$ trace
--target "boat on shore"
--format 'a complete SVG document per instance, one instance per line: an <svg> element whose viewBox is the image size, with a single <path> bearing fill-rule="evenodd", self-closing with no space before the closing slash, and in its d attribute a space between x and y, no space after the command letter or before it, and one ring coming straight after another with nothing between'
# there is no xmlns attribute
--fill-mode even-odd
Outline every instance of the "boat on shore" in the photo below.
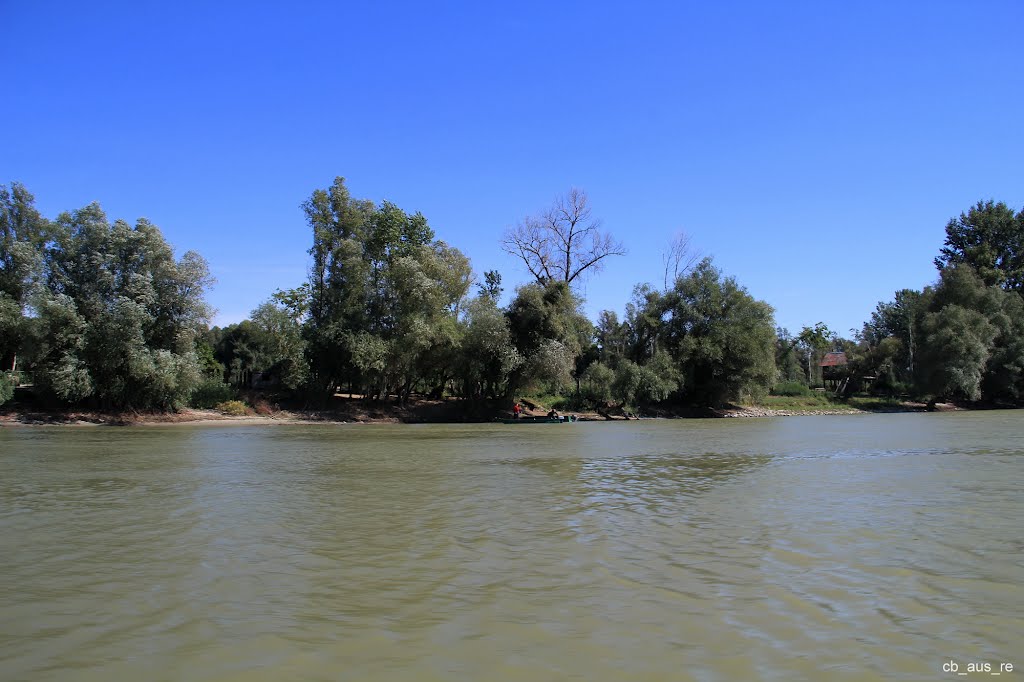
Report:
<svg viewBox="0 0 1024 682"><path fill-rule="evenodd" d="M549 424L572 423L579 421L578 417L574 415L564 415L556 417L551 417L547 415L540 416L522 416L518 418L502 418L497 421L506 424Z"/></svg>

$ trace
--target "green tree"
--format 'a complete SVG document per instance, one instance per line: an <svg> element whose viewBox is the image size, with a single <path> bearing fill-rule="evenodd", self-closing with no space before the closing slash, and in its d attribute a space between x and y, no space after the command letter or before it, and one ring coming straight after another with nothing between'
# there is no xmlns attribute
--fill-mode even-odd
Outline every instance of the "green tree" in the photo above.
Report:
<svg viewBox="0 0 1024 682"><path fill-rule="evenodd" d="M581 392L584 398L592 404L603 405L611 401L613 397L612 390L615 379L615 371L600 361L595 361L590 364L581 375Z"/></svg>
<svg viewBox="0 0 1024 682"><path fill-rule="evenodd" d="M723 278L720 271L706 257L687 276L677 279L674 288L661 297L648 297L649 303L658 307L645 313L652 319L662 320L658 334L658 349L667 352L677 367L689 400L703 404L716 404L766 390L775 379L775 333L772 307L754 298L731 277Z"/></svg>
<svg viewBox="0 0 1024 682"><path fill-rule="evenodd" d="M260 345L260 356L263 360L260 371L270 372L277 376L282 386L291 390L298 389L307 380L307 370L305 352L305 341L302 335L302 326L292 310L271 300L260 305L250 313L251 321L257 332Z"/></svg>
<svg viewBox="0 0 1024 682"><path fill-rule="evenodd" d="M0 405L2 405L10 400L14 394L15 383L13 378L5 372L0 371Z"/></svg>
<svg viewBox="0 0 1024 682"><path fill-rule="evenodd" d="M785 328L780 327L776 331L777 338L776 347L776 364L778 372L779 383L787 383L798 382L802 384L807 384L806 373L803 368L797 350L799 342L799 337L795 337Z"/></svg>
<svg viewBox="0 0 1024 682"><path fill-rule="evenodd" d="M196 348L196 352L200 367L204 375L218 378L222 380L225 370L225 366L216 359L214 348L212 344L205 338L197 341Z"/></svg>
<svg viewBox="0 0 1024 682"><path fill-rule="evenodd" d="M5 293L0 293L0 371L7 369L16 370L18 353L22 350L26 334L25 329L29 321L25 318L21 305Z"/></svg>
<svg viewBox="0 0 1024 682"><path fill-rule="evenodd" d="M565 282L556 282L543 285L533 283L519 287L506 312L514 346L526 361L510 375L506 391L511 394L534 382L564 381L565 375L556 370L555 358L567 360L570 376L577 357L593 342L593 326L580 311L581 302ZM533 358L542 355L544 360Z"/></svg>
<svg viewBox="0 0 1024 682"><path fill-rule="evenodd" d="M622 359L618 364L614 372L614 376L611 386L611 397L621 406L634 403L641 383L641 367L629 359Z"/></svg>
<svg viewBox="0 0 1024 682"><path fill-rule="evenodd" d="M484 397L497 398L510 374L522 365L524 359L514 344L508 318L497 306L495 299L489 295L483 294L469 302L465 309L464 329L460 348L461 358L459 365L464 395L468 397Z"/></svg>
<svg viewBox="0 0 1024 682"><path fill-rule="evenodd" d="M966 264L974 268L985 284L1024 293L1024 209L1015 214L1006 204L990 200L976 205L947 224L945 244L934 264L941 270L953 265Z"/></svg>
<svg viewBox="0 0 1024 682"><path fill-rule="evenodd" d="M400 401L406 401L415 388L428 385L436 395L455 374L461 330L458 320L473 275L468 259L458 250L437 239L422 213L409 214L389 201L376 206L370 202L352 199L341 177L328 190L316 190L303 207L313 231L314 244L310 252L314 261L310 279L305 334L312 386L327 397L342 385L359 386L370 397L396 396Z"/></svg>
<svg viewBox="0 0 1024 682"><path fill-rule="evenodd" d="M871 348L877 347L888 339L898 340L898 345L887 343L885 351L879 359L886 364L886 371L892 374L892 380L899 383L908 383L912 381L916 371L916 357L918 352L919 340L916 334L921 316L925 313L922 302L922 292L908 289L904 289L896 292L893 302L882 302L878 304L869 321L865 323L861 336Z"/></svg>
<svg viewBox="0 0 1024 682"><path fill-rule="evenodd" d="M491 270L484 273L484 282L478 285L480 296L486 296L490 298L495 302L499 300L503 289L501 286L502 278L500 273L496 270Z"/></svg>
<svg viewBox="0 0 1024 682"><path fill-rule="evenodd" d="M937 397L956 397L976 400L981 397L981 384L986 363L991 353L991 345L997 332L980 313L957 305L947 305L927 316L924 322L926 338L923 386L926 392Z"/></svg>
<svg viewBox="0 0 1024 682"><path fill-rule="evenodd" d="M807 326L803 327L796 340L805 368L807 385L813 385L818 383L822 380L821 369L818 364L824 352L833 346L837 336L823 322L819 322L812 327Z"/></svg>
<svg viewBox="0 0 1024 682"><path fill-rule="evenodd" d="M944 269L936 286L925 294L928 313L923 317L921 336L924 340L919 377L921 391L936 398L945 397L978 400L1019 401L1024 392L1024 304L1017 293L1005 291L995 286L987 286L971 266L959 265Z"/></svg>
<svg viewBox="0 0 1024 682"><path fill-rule="evenodd" d="M234 386L241 388L250 387L254 375L270 370L274 362L272 355L271 343L263 329L251 320L247 319L239 323L229 325L222 329L215 329L216 342L214 348L214 353L216 360L228 369L228 381Z"/></svg>
<svg viewBox="0 0 1024 682"><path fill-rule="evenodd" d="M13 370L17 369L19 353L23 352L30 326L23 313L30 302L30 289L43 278L44 270L44 252L49 236L49 222L42 217L36 209L34 196L20 183L15 182L9 187L0 184L0 368Z"/></svg>
<svg viewBox="0 0 1024 682"><path fill-rule="evenodd" d="M632 299L626 306L626 316L622 330L625 336L625 356L635 362L646 362L658 349L659 335L663 330L663 314L667 292L656 291L647 284L641 284L634 287Z"/></svg>
<svg viewBox="0 0 1024 682"><path fill-rule="evenodd" d="M606 366L614 367L618 360L626 356L629 330L628 325L619 322L617 314L613 311L604 310L599 313L595 331L596 340L599 350L599 358Z"/></svg>
<svg viewBox="0 0 1024 682"><path fill-rule="evenodd" d="M212 281L205 261L196 253L188 252L178 261L156 226L141 218L133 227L120 220L111 225L97 203L59 216L54 225L54 244L46 253L47 288L38 301L41 385L59 399L71 402L91 396L98 405L107 408L172 409L184 403L201 377L194 342L205 328L211 313L202 296Z"/></svg>
<svg viewBox="0 0 1024 682"><path fill-rule="evenodd" d="M538 347L529 357L526 364L526 375L531 382L543 384L545 388L553 393L559 393L572 381L575 355L563 342L556 339L543 339Z"/></svg>
<svg viewBox="0 0 1024 682"><path fill-rule="evenodd" d="M27 303L28 289L33 281L38 281L43 272L43 251L48 239L49 223L35 208L35 198L22 184L15 182L9 187L0 184L0 293L22 305Z"/></svg>
<svg viewBox="0 0 1024 682"><path fill-rule="evenodd" d="M328 189L316 189L302 207L312 232L313 242L309 252L312 258L309 286L309 319L305 327L308 353L310 358L311 384L318 393L329 395L340 383L357 379L358 373L351 354L350 341L353 332L368 328L369 266L363 246L373 218L374 206L372 202L352 198L343 178L337 177Z"/></svg>
<svg viewBox="0 0 1024 682"><path fill-rule="evenodd" d="M86 343L87 321L79 314L75 303L70 296L63 294L42 296L35 306L38 312L38 323L36 329L36 349L34 353L34 383L44 393L66 403L75 403L91 395L94 389L94 383L88 367L82 358Z"/></svg>
<svg viewBox="0 0 1024 682"><path fill-rule="evenodd" d="M472 279L472 270L468 259L457 250L440 241L428 244L420 244L407 251L407 255L396 258L386 273L392 310L390 328L382 328L378 332L393 344L388 363L394 376L392 384L399 401L404 402L419 383L426 382L438 396L449 379L455 374L461 330L457 320Z"/></svg>

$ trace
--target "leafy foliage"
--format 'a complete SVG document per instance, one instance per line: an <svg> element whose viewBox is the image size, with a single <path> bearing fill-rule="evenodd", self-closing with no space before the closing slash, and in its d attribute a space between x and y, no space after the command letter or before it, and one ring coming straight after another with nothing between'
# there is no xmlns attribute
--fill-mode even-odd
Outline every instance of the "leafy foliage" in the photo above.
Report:
<svg viewBox="0 0 1024 682"><path fill-rule="evenodd" d="M612 388L615 377L615 371L599 361L595 361L585 369L581 377L581 392L586 399L593 404L606 404L612 400Z"/></svg>
<svg viewBox="0 0 1024 682"><path fill-rule="evenodd" d="M249 414L249 408L242 402L238 400L230 400L216 405L214 409L228 416L244 416Z"/></svg>
<svg viewBox="0 0 1024 682"><path fill-rule="evenodd" d="M1005 403L1019 403L1024 396L1024 299L1020 294L1018 266L1024 231L1019 229L1020 215L1015 216L1004 204L980 203L947 225L947 242L935 264L942 267L938 283L921 291L904 290L897 292L894 301L880 303L861 333L861 345L851 371L875 377L871 388L878 393L893 395L907 391L928 399L982 400Z"/></svg>
<svg viewBox="0 0 1024 682"><path fill-rule="evenodd" d="M47 290L38 304L43 332L39 343L50 351L43 363L45 383L61 400L70 401L93 396L101 407L171 409L184 404L202 375L194 349L195 338L205 327L211 313L202 296L211 281L206 263L196 252L187 252L178 262L157 228L143 218L133 227L120 220L111 225L97 203L59 216L54 226L56 245L47 252Z"/></svg>
<svg viewBox="0 0 1024 682"><path fill-rule="evenodd" d="M804 397L813 395L813 391L804 383L793 381L787 381L774 386L771 390L771 395L794 397Z"/></svg>
<svg viewBox="0 0 1024 682"><path fill-rule="evenodd" d="M922 390L928 395L977 399L1019 399L1024 378L1024 345L1020 342L1024 331L1024 306L1019 295L986 285L972 267L955 265L942 271L938 285L926 293L927 311L921 324L924 341L923 365L919 374Z"/></svg>
<svg viewBox="0 0 1024 682"><path fill-rule="evenodd" d="M10 400L14 394L15 383L13 378L5 372L0 371L0 405L2 405Z"/></svg>
<svg viewBox="0 0 1024 682"><path fill-rule="evenodd" d="M485 294L473 300L466 306L461 341L461 360L457 374L460 378L464 396L497 398L507 377L523 364L523 357L518 348L514 345L508 319L497 306L494 298Z"/></svg>
<svg viewBox="0 0 1024 682"><path fill-rule="evenodd" d="M378 206L352 198L342 178L325 190L316 190L303 207L313 232L313 267L309 283L309 317L304 326L310 385L327 396L344 384L361 386L366 394L379 398L394 393L404 402L419 382L429 382L440 388L455 374L461 332L458 320L473 274L468 260L460 251L436 239L423 214L409 214L386 200ZM494 294L501 279L491 278L489 291Z"/></svg>
<svg viewBox="0 0 1024 682"><path fill-rule="evenodd" d="M202 295L211 282L206 262L192 251L177 260L156 226L141 218L133 227L121 220L110 223L97 203L61 215L52 223L40 217L32 205L32 195L16 183L11 191L0 187L0 325L4 334L0 353L12 360L20 352L33 370L35 387L53 400L68 404L88 400L104 408L171 409L184 404L201 376L193 342L207 324L210 313Z"/></svg>
<svg viewBox="0 0 1024 682"><path fill-rule="evenodd" d="M623 316L603 310L592 325L572 284L597 271L606 257L624 252L591 215L585 193L574 191L506 235L505 248L524 260L536 280L517 288L508 306L501 308L502 278L497 271L485 272L474 299L467 295L475 278L468 257L436 237L425 217L387 203L353 199L341 177L328 188L315 190L302 207L312 232L310 279L292 290L278 291L240 323L211 329L204 293L212 282L204 259L190 251L177 260L157 227L145 220L110 222L96 203L47 221L35 210L33 196L17 183L0 188L0 368L31 370L37 391L56 402L122 409L173 409L190 401L196 406L232 406L237 389L262 381L309 399L324 399L344 389L370 398L406 401L416 391L436 397L510 398L525 390L550 392L565 404L641 405L668 401L711 406L763 394L772 385L780 400L815 398L806 385L820 380L818 359L827 349L844 350L850 363L837 372L848 392L861 385L879 394L1016 403L1024 401L1024 215L995 202L980 203L947 225L938 282L920 291L906 289L878 305L855 342L838 338L821 322L794 334L774 327L772 309L704 259L697 263L682 240L666 258L662 289L638 284ZM2 380L0 400L10 399L9 380Z"/></svg>
<svg viewBox="0 0 1024 682"><path fill-rule="evenodd" d="M990 201L980 202L957 218L951 219L946 227L946 241L934 263L940 270L956 265L964 264L972 267L987 286L998 286L1005 289L1024 292L1024 208L1016 214L1004 203Z"/></svg>
<svg viewBox="0 0 1024 682"><path fill-rule="evenodd" d="M770 306L753 298L731 278L724 278L709 259L704 259L688 276L678 279L674 288L660 297L648 293L648 318L660 320L656 337L657 345L671 356L683 378L690 400L704 404L716 404L740 398L742 394L767 387L774 379L775 373L773 312Z"/></svg>
<svg viewBox="0 0 1024 682"><path fill-rule="evenodd" d="M206 409L214 408L218 404L233 400L236 396L236 390L220 378L207 376L199 382L191 396L190 405L197 408Z"/></svg>

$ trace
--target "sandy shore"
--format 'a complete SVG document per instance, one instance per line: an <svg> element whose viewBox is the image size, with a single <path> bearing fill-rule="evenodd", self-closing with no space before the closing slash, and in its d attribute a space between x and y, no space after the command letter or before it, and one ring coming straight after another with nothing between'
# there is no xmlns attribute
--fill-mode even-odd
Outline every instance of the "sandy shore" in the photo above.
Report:
<svg viewBox="0 0 1024 682"><path fill-rule="evenodd" d="M187 409L172 413L108 413L89 411L70 411L66 412L18 411L0 414L0 427L11 426L67 425L72 426L151 426L208 424L217 425L307 424L317 423L324 420L315 420L289 412L279 412L268 416L258 415L228 416L214 410Z"/></svg>
<svg viewBox="0 0 1024 682"><path fill-rule="evenodd" d="M344 402L340 408L322 411L302 411L276 410L266 414L226 415L215 410L185 409L171 413L108 413L82 410L60 411L20 410L15 407L0 413L0 427L61 425L78 426L153 426L186 425L235 426L266 425L443 423L487 423L506 415L504 411L479 412L471 414L456 402L426 401L406 407L389 404L370 404L354 400ZM886 409L868 410L851 407L837 407L817 409L786 410L755 406L731 406L726 408L650 414L641 418L760 418L826 415L849 415L885 412L924 412L927 408L924 404L909 403ZM572 415L581 421L609 421L607 417L596 412L570 412L562 413ZM952 411L964 409L951 404L939 404L938 411ZM526 416L542 416L544 410L524 410ZM628 421L623 415L613 415L611 421Z"/></svg>

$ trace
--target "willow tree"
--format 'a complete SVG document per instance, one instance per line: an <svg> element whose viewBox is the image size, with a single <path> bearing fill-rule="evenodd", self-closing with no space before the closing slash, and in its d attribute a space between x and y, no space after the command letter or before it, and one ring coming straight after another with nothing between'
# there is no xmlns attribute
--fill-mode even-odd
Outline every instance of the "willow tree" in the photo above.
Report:
<svg viewBox="0 0 1024 682"><path fill-rule="evenodd" d="M927 310L921 317L919 334L922 339L921 361L918 370L919 386L922 392L933 398L950 398L1018 402L1024 397L1024 301L1014 292L987 285L971 266L960 265L943 269L937 286L926 290L922 300Z"/></svg>
<svg viewBox="0 0 1024 682"><path fill-rule="evenodd" d="M458 328L456 321L473 276L469 262L462 253L437 239L422 213L408 213L387 200L378 205L351 197L343 178L338 177L329 189L315 190L303 207L313 232L312 265L309 286L309 314L305 329L313 387L323 396L347 384L377 398L395 394L403 401L420 382L441 385L452 375L457 354Z"/></svg>
<svg viewBox="0 0 1024 682"><path fill-rule="evenodd" d="M582 302L565 281L556 281L545 284L531 283L518 288L506 311L512 342L523 362L510 373L506 387L507 398L522 387L534 384L547 384L550 389L557 390L568 382L575 370L575 361L593 341L594 327L581 312Z"/></svg>
<svg viewBox="0 0 1024 682"><path fill-rule="evenodd" d="M35 209L35 198L22 184L15 182L9 187L0 184L0 369L13 371L17 369L19 354L23 349L29 330L30 325L25 313L30 304L29 295L33 284L41 279L44 266L44 252L49 234L49 222Z"/></svg>
<svg viewBox="0 0 1024 682"><path fill-rule="evenodd" d="M184 403L202 375L195 351L195 340L208 323L211 312L203 296L212 281L205 259L190 251L177 260L158 228L143 218L133 226L120 220L110 224L100 206L94 203L84 208L61 214L54 223L54 246L47 251L45 285L34 304L38 312L35 367L36 383L58 400L73 402L89 398L102 408L172 409Z"/></svg>
<svg viewBox="0 0 1024 682"><path fill-rule="evenodd" d="M706 257L687 276L677 279L675 286L661 297L651 296L647 300L649 318L660 320L658 349L668 353L679 371L686 396L692 403L717 404L749 394L765 391L775 379L775 329L772 309L767 303L755 299L731 277L725 277Z"/></svg>

